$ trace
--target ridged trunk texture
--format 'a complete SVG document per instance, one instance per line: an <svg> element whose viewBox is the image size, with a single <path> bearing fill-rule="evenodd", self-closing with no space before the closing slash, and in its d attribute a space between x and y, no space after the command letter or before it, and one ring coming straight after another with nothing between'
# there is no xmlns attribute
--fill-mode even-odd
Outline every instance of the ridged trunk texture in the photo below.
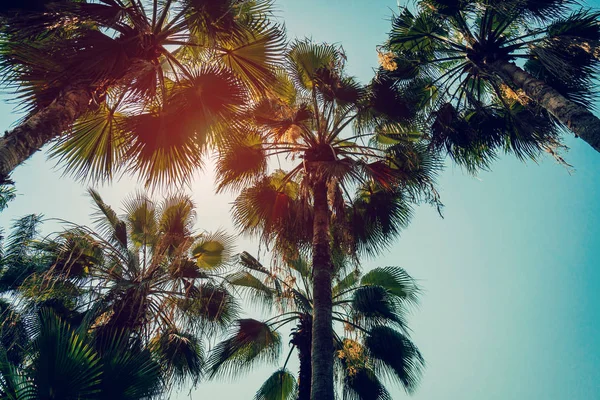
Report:
<svg viewBox="0 0 600 400"><path fill-rule="evenodd" d="M329 208L327 200L327 187L324 177L316 180L313 186L314 206L313 239L312 247L313 251L313 292L314 302L312 339L312 363L311 400L334 400L333 357L332 303L332 279L333 269L331 259L329 237Z"/></svg>
<svg viewBox="0 0 600 400"><path fill-rule="evenodd" d="M534 77L513 63L502 61L496 61L488 65L490 69L497 74L508 83L513 85L523 90L525 94L550 113L566 126L574 133L593 147L596 151L600 151L600 119L586 108L573 102L566 98L548 84Z"/></svg>
<svg viewBox="0 0 600 400"><path fill-rule="evenodd" d="M0 182L7 182L12 171L39 150L46 144L71 127L75 121L89 109L92 97L87 87L74 87L69 90L66 90L46 107L32 114L21 124L5 134L0 140Z"/></svg>
<svg viewBox="0 0 600 400"><path fill-rule="evenodd" d="M312 316L303 314L290 342L295 345L298 351L299 363L299 387L297 400L310 400L311 384L311 377L312 373L311 368L311 354L312 332Z"/></svg>

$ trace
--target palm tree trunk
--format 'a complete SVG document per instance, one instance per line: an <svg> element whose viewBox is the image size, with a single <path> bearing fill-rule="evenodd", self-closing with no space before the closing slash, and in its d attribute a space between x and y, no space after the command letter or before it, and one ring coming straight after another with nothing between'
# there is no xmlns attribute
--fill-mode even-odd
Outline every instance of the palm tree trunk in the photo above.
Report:
<svg viewBox="0 0 600 400"><path fill-rule="evenodd" d="M300 322L295 333L294 331L293 336L291 343L295 345L298 350L299 364L299 387L297 400L310 400L311 384L311 377L312 373L311 368L312 321L312 316L307 314L300 317Z"/></svg>
<svg viewBox="0 0 600 400"><path fill-rule="evenodd" d="M10 182L9 177L14 169L43 147L47 143L65 131L89 108L92 98L90 91L87 87L74 87L63 92L46 107L32 114L21 124L12 130L7 132L0 140L0 182Z"/></svg>
<svg viewBox="0 0 600 400"><path fill-rule="evenodd" d="M513 63L499 60L489 64L490 69L497 74L508 83L513 85L523 90L525 94L554 116L564 125L594 148L596 151L600 151L600 119L584 107L573 102L566 98L548 84L534 77Z"/></svg>
<svg viewBox="0 0 600 400"><path fill-rule="evenodd" d="M333 271L331 259L329 237L329 208L327 200L327 187L324 178L319 178L313 186L314 204L313 243L313 291L314 303L312 337L312 365L311 400L334 400L333 367L333 351L332 306L332 277Z"/></svg>

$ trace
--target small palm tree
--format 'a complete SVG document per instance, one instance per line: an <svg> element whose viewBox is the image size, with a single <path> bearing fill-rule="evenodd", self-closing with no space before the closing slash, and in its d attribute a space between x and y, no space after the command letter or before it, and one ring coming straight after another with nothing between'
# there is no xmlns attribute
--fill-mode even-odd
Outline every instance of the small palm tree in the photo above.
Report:
<svg viewBox="0 0 600 400"><path fill-rule="evenodd" d="M52 152L68 170L83 178L108 179L117 171L132 171L153 182L185 178L192 168L199 167L201 150L215 137L217 126L253 95L264 92L273 78L273 69L283 48L284 36L281 29L270 22L271 4L270 0L235 0L211 1L171 0L167 1L99 0L88 1L69 0L25 3L12 2L0 9L0 69L5 87L15 90L17 100L26 113L24 120L0 139L0 181L6 181L13 170L50 141L56 141Z"/></svg>
<svg viewBox="0 0 600 400"><path fill-rule="evenodd" d="M411 277L399 267L375 268L361 277L356 269L345 274L343 268L337 269L337 282L333 289L333 320L336 327L343 328L344 334L332 327L336 350L329 355L336 367L345 399L391 399L390 395L380 378L390 377L410 392L416 388L424 362L420 353L408 336L405 318L408 306L417 302L418 289ZM276 331L285 326L293 326L290 343L291 349L283 367L275 372L261 387L255 396L257 400L291 399L310 400L312 315L313 304L311 267L301 259L290 261L284 268L268 269L246 252L240 255L240 270L228 276L228 281L235 287L244 291L253 303L258 303L271 310L278 309L277 314L265 321L250 319L238 320L232 336L216 346L209 358L208 365L211 376L226 374L233 375L249 369L257 362L276 362L279 358L281 347L281 335ZM286 368L290 356L296 349L300 360L299 383Z"/></svg>
<svg viewBox="0 0 600 400"><path fill-rule="evenodd" d="M393 18L391 34L379 56L383 66L382 73L399 84L412 80L426 81L430 84L429 97L434 106L430 121L432 146L449 152L451 156L471 170L488 166L499 150L511 151L520 156L534 157L546 149L553 155L560 144L560 127L566 127L600 152L600 120L591 112L596 91L595 72L599 64L600 13L571 8L575 2L555 1L492 1L418 0L415 14L405 7Z"/></svg>
<svg viewBox="0 0 600 400"><path fill-rule="evenodd" d="M170 196L158 205L142 194L135 195L126 202L124 218L120 218L114 210L103 201L97 192L89 190L97 210L98 232L83 226L76 226L52 238L40 241L27 249L28 240L20 240L7 248L19 249L31 260L34 254L40 260L28 269L14 259L6 258L6 266L0 279L5 285L5 289L17 294L28 308L35 310L42 306L51 306L65 319L76 325L88 325L99 335L110 335L117 330L125 330L130 337L149 347L155 356L160 358L165 375L172 382L181 384L186 377L197 381L203 365L203 340L228 325L237 315L237 304L225 287L214 279L219 267L227 262L231 249L231 240L222 233L194 233L194 204L185 196Z"/></svg>
<svg viewBox="0 0 600 400"><path fill-rule="evenodd" d="M288 51L285 71L281 72L276 94L249 107L246 118L241 119L237 130L224 145L217 162L220 190L245 188L234 204L234 218L243 231L260 234L264 242L275 244L278 254L293 255L303 251L312 257L314 308L312 341L312 398L328 400L334 397L333 373L332 288L333 271L332 252L357 252L361 246L358 226L378 231L378 240L372 240L364 248L374 251L390 243L406 220L406 204L424 198L437 202L433 181L437 164L418 139L393 139L384 144L369 140L377 136L405 130L403 122L415 115L420 105L411 94L419 92L408 86L402 94L391 91L389 86L376 82L366 87L344 73L345 57L342 48L327 44L316 44L305 40L295 42ZM273 172L269 168L269 159L290 167ZM347 129L353 126L357 129L350 135ZM376 207L378 201L386 207Z"/></svg>
<svg viewBox="0 0 600 400"><path fill-rule="evenodd" d="M36 332L25 352L25 357L21 363L15 365L4 353L0 357L0 399L13 400L32 400L45 399L52 400L101 399L138 400L156 398L163 393L165 388L162 382L160 365L148 350L130 343L126 335L116 334L96 342L86 333L85 329L74 329L49 310L42 310L34 321L28 320L31 325L28 330Z"/></svg>

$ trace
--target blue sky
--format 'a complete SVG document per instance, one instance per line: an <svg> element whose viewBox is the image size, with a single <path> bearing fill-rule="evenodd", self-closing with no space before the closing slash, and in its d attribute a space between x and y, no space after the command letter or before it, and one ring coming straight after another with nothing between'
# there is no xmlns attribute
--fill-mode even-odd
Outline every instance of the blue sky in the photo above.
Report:
<svg viewBox="0 0 600 400"><path fill-rule="evenodd" d="M440 178L441 195L446 207L442 220L432 208L420 207L411 225L393 248L375 260L365 260L364 267L400 265L419 281L424 289L421 304L410 319L415 343L420 347L427 361L427 367L420 389L412 397L417 400L457 399L468 400L531 400L586 400L600 397L600 268L600 156L582 141L570 137L565 141L571 149L566 158L576 169L572 175L548 157L538 164L521 162L506 156L494 164L493 171L472 178L450 163ZM391 13L397 7L394 1L278 0L279 14L285 21L290 37L312 36L314 40L342 43L347 53L349 71L364 81L369 79L377 62L375 46L384 41ZM86 185L64 176L40 153L14 173L20 195L0 217L0 226L7 227L11 219L34 211L80 223L89 223L90 203L84 195ZM199 207L198 227L209 230L224 227L233 232L228 214L230 197L213 195L211 170L198 174L190 190ZM202 384L190 394L192 398L249 399L273 368L260 368L244 378L229 382ZM125 179L100 189L106 200L115 206L137 187L133 181ZM0 106L0 125L6 129L17 119L8 104ZM246 239L238 241L238 249L255 249L256 245ZM393 388L394 399L408 398L400 388ZM187 390L172 397L188 399Z"/></svg>

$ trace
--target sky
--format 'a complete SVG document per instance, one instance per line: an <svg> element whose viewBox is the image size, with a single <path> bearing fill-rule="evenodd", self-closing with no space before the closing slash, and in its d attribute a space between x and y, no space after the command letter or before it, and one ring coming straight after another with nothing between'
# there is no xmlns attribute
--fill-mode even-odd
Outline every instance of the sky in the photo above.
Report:
<svg viewBox="0 0 600 400"><path fill-rule="evenodd" d="M600 156L583 141L568 137L565 143L571 148L566 157L575 169L571 174L551 158L525 163L505 156L494 164L492 170L473 177L449 163L438 181L445 206L443 220L431 206L418 208L412 223L390 251L375 259L364 260L364 270L377 266L400 265L417 279L423 290L420 307L411 314L412 338L424 355L427 365L420 387L411 397L416 400L507 400L587 400L600 397L600 253ZM277 0L278 16L285 21L289 38L310 36L316 41L341 43L347 52L349 72L366 82L377 64L376 46L385 40L391 14L397 7L395 2L387 0L357 1ZM84 195L87 185L66 177L40 152L13 174L20 195L0 217L0 226L7 228L13 218L29 213L42 213L48 218L60 218L79 223L90 223L90 200ZM213 230L223 228L235 233L229 218L230 195L213 195L213 178L209 163L205 171L197 174L189 191L198 206L198 229ZM175 400L208 398L249 399L276 366L258 368L246 376L232 381L202 383L194 390L172 394ZM108 204L118 207L122 199L140 187L130 178L98 188ZM0 127L7 129L18 119L10 104L2 103L0 107ZM241 237L238 241L238 250L256 250L256 243ZM394 399L409 399L400 387L390 385ZM298 366L293 357L292 370Z"/></svg>

